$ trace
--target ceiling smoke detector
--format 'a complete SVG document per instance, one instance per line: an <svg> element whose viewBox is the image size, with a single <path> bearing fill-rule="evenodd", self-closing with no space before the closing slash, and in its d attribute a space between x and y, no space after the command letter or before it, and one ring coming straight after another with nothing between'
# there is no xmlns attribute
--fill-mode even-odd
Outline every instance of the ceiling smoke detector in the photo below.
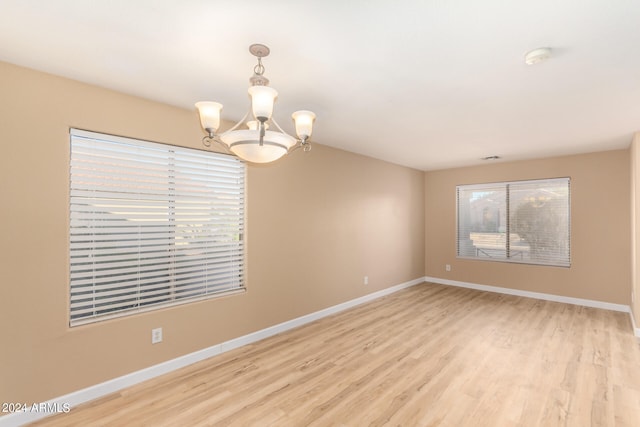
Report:
<svg viewBox="0 0 640 427"><path fill-rule="evenodd" d="M532 65L537 64L546 60L551 57L551 48L538 48L528 52L525 56L525 63L528 65Z"/></svg>

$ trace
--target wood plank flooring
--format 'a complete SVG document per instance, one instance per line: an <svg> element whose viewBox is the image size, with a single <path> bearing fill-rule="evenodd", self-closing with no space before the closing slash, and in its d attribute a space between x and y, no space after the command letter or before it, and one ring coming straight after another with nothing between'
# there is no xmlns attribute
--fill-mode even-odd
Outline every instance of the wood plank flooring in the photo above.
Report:
<svg viewBox="0 0 640 427"><path fill-rule="evenodd" d="M633 335L628 314L565 304L425 283L248 346L218 356L72 409L70 413L47 418L33 425L42 426L363 426L640 426L640 343Z"/></svg>

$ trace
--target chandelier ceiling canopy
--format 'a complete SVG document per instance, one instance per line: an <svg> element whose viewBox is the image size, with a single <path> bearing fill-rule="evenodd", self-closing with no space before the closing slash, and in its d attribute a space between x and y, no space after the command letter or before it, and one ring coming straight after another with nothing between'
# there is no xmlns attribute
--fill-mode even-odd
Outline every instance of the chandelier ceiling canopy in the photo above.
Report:
<svg viewBox="0 0 640 427"><path fill-rule="evenodd" d="M267 163L272 162L299 148L309 152L311 148L309 139L312 133L313 125L316 117L313 112L305 110L296 111L292 114L297 138L288 134L280 127L272 116L275 101L278 95L276 90L268 86L269 81L264 75L265 68L262 63L262 58L268 56L270 52L269 48L261 44L252 44L248 50L258 59L253 75L249 80L251 85L248 90L251 101L251 107L242 119L231 128L221 133L217 133L220 126L220 115L223 105L217 102L204 101L195 103L200 119L201 125L207 135L203 139L203 144L210 148L212 141L220 144L225 150L229 151L245 161L256 163Z"/></svg>

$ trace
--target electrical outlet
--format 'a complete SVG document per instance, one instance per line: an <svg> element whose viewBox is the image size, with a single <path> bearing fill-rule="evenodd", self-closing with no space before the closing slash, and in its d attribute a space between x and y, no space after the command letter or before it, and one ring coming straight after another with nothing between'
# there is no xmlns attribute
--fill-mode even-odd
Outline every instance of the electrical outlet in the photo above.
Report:
<svg viewBox="0 0 640 427"><path fill-rule="evenodd" d="M368 285L369 281L368 276L364 276L364 280L363 281L364 285Z"/></svg>
<svg viewBox="0 0 640 427"><path fill-rule="evenodd" d="M162 342L163 338L163 333L162 328L156 328L151 330L151 340L152 344L154 344Z"/></svg>
<svg viewBox="0 0 640 427"><path fill-rule="evenodd" d="M448 272L452 271L451 270L451 266L450 264L446 264L445 266L445 270Z"/></svg>

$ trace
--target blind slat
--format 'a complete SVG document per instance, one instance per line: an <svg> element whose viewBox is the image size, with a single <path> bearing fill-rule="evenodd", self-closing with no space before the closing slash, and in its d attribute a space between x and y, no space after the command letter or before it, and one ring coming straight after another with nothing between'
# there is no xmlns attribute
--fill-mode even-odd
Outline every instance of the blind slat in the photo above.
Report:
<svg viewBox="0 0 640 427"><path fill-rule="evenodd" d="M146 294L157 290L165 290L171 288L176 289L181 286L183 289L186 284L192 287L194 282L201 281L201 277L190 280L181 280L178 286L171 286L171 283L167 281L159 281L155 279L142 280L131 285L122 286L117 288L104 285L78 287L72 294L71 301L73 303L90 300L99 300L102 296L109 295L123 294L128 295L135 295L139 292ZM207 288L218 288L228 286L231 278L229 273L221 272L220 274L204 276L201 276L206 278L206 283ZM242 280L234 280L231 281L237 284L241 284Z"/></svg>

